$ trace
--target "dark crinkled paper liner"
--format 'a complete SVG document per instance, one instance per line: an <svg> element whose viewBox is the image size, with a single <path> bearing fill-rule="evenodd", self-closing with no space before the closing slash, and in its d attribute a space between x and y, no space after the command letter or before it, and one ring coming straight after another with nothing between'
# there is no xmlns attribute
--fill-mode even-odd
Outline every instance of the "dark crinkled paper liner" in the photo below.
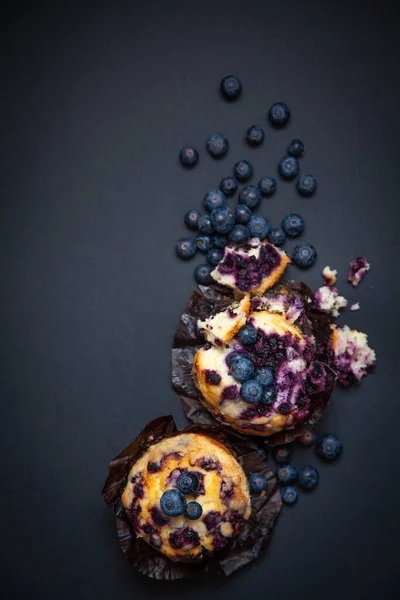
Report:
<svg viewBox="0 0 400 600"><path fill-rule="evenodd" d="M192 294L188 304L181 317L180 322L175 334L172 351L172 383L175 390L180 397L185 415L192 423L222 426L224 430L231 427L225 426L214 418L212 414L204 407L200 400L200 394L194 384L192 373L192 366L195 354L204 344L204 338L197 332L197 320L206 318L228 306L235 299L232 290L218 285L213 284L209 286L199 286ZM328 346L330 334L330 326L333 321L328 315L315 309L305 300L305 312L316 340L317 346L316 359L324 363L328 367L325 391L310 396L310 414L307 419L293 428L266 437L256 436L259 444L273 445L289 443L301 435L305 428L314 425L321 417L328 404L336 383L336 374L329 365L331 359L329 355ZM284 281L274 287L272 291L287 293L298 293L303 299L312 298L312 290L302 282ZM309 323L305 319L302 324L305 329L309 329Z"/></svg>
<svg viewBox="0 0 400 600"><path fill-rule="evenodd" d="M162 580L169 580L189 577L206 572L217 572L229 575L256 559L267 546L269 542L282 505L280 493L275 477L258 455L254 442L237 433L223 433L219 427L204 425L191 425L178 432L172 416L158 418L149 423L132 443L109 463L109 474L102 493L103 498L108 507L112 509L116 517L117 533L122 550L135 570L151 578ZM247 476L254 472L262 472L268 477L268 489L258 495L251 494L252 515L229 551L217 553L200 564L196 565L171 561L135 534L126 516L120 500L129 472L133 465L146 451L151 445L166 437L171 437L187 432L204 434L223 444L234 454L241 464Z"/></svg>

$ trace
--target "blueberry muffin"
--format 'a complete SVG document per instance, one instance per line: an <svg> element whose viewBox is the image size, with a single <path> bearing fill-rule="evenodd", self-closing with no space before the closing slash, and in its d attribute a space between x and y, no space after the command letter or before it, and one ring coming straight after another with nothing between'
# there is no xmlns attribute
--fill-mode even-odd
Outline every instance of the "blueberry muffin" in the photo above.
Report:
<svg viewBox="0 0 400 600"><path fill-rule="evenodd" d="M198 562L219 550L227 549L240 532L252 512L247 478L240 464L227 448L212 438L196 433L182 433L173 437L169 437L152 445L130 470L121 500L136 535L173 561Z"/></svg>

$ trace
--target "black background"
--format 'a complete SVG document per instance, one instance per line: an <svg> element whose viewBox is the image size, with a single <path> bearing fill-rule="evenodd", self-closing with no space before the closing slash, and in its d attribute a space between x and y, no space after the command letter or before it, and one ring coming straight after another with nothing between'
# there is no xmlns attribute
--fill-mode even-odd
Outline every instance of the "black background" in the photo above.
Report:
<svg viewBox="0 0 400 600"><path fill-rule="evenodd" d="M397 597L399 516L398 445L399 290L398 279L399 165L399 12L392 2L261 1L187 2L98 2L12 3L3 15L1 38L1 330L1 556L2 584L6 598L72 599L212 598L359 599ZM257 178L275 174L278 161L292 137L302 137L307 147L301 166L318 177L319 192L310 200L298 198L293 185L281 182L274 198L264 200L262 211L277 225L288 211L300 212L308 223L303 239L313 242L320 254L316 267L302 274L291 266L288 274L313 286L321 285L320 269L327 264L339 270L338 288L351 302L360 301L359 313L344 312L339 321L367 331L380 360L375 374L350 391L338 389L318 431L331 430L341 437L345 449L338 466L322 466L311 451L296 451L294 464L314 463L320 467L321 485L312 495L301 494L297 508L284 508L266 557L231 578L205 578L199 581L152 582L134 573L119 549L112 517L99 497L109 462L153 417L173 412L180 426L186 422L170 385L170 349L175 326L192 289L194 263L180 263L173 253L174 241L185 232L181 219L187 209L201 206L202 195L228 173L239 158L252 160ZM269 105L278 99L290 104L293 119L284 131L271 130L264 118ZM238 103L224 103L217 90L220 79L229 72L241 76L245 92ZM371 271L357 290L345 282L349 260L362 253L371 261ZM207 137L216 131L226 133L232 146L226 159L214 162L203 150ZM198 166L190 173L179 166L176 155L184 142L196 145L202 153ZM262 149L251 150L242 142L245 129L254 122L266 125L266 141Z"/></svg>

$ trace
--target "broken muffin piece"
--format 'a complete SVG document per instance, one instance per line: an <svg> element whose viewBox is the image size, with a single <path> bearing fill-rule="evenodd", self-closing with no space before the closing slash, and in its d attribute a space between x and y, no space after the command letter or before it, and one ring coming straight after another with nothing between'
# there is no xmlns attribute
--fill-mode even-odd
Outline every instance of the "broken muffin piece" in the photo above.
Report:
<svg viewBox="0 0 400 600"><path fill-rule="evenodd" d="M348 386L355 382L360 382L363 376L367 375L376 363L376 356L375 351L368 346L368 338L366 334L356 330L352 330L346 325L341 327L332 325L332 335L331 342L334 355L334 367L338 375L338 379L343 386Z"/></svg>
<svg viewBox="0 0 400 600"><path fill-rule="evenodd" d="M337 278L337 270L333 269L332 270L329 266L325 266L322 272L322 275L324 280L325 286L329 286L329 287L333 286L336 282Z"/></svg>
<svg viewBox="0 0 400 600"><path fill-rule="evenodd" d="M246 322L246 318L250 308L250 295L246 294L240 302L236 302L230 305L227 309L216 314L204 320L197 320L198 331L207 341L216 346L220 346L227 343L236 335Z"/></svg>
<svg viewBox="0 0 400 600"><path fill-rule="evenodd" d="M313 304L316 309L329 314L334 317L339 317L339 310L347 306L348 302L343 296L340 296L338 290L334 287L323 286L315 293L314 298Z"/></svg>
<svg viewBox="0 0 400 600"><path fill-rule="evenodd" d="M350 267L348 276L348 280L355 288L360 283L370 269L370 265L365 257L357 257L354 261L350 262Z"/></svg>

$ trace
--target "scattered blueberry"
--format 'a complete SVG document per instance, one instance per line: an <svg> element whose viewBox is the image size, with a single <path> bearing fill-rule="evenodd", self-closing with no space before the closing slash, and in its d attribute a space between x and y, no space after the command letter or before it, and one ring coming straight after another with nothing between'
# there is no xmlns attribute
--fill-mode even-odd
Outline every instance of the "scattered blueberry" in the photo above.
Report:
<svg viewBox="0 0 400 600"><path fill-rule="evenodd" d="M239 336L243 344L247 345L251 345L255 343L257 339L257 331L253 326L249 325L244 325L240 331Z"/></svg>
<svg viewBox="0 0 400 600"><path fill-rule="evenodd" d="M282 228L272 228L269 232L267 238L269 242L278 247L282 246L284 243L286 239L286 235Z"/></svg>
<svg viewBox="0 0 400 600"><path fill-rule="evenodd" d="M303 431L303 433L297 439L300 444L306 447L310 446L315 442L316 438L316 434L314 430L310 427L306 427Z"/></svg>
<svg viewBox="0 0 400 600"><path fill-rule="evenodd" d="M250 238L250 233L248 227L244 225L238 224L234 226L234 227L229 234L229 240L233 243L238 245L246 243Z"/></svg>
<svg viewBox="0 0 400 600"><path fill-rule="evenodd" d="M160 500L161 510L168 516L173 517L178 516L184 513L186 505L186 500L183 494L179 490L175 489L169 489L163 493Z"/></svg>
<svg viewBox="0 0 400 600"><path fill-rule="evenodd" d="M262 240L266 238L271 227L269 220L265 217L261 215L253 215L250 220L248 224L249 231L251 237L256 237Z"/></svg>
<svg viewBox="0 0 400 600"><path fill-rule="evenodd" d="M198 236L196 240L196 244L197 248L200 252L205 253L205 254L209 252L213 246L213 239L209 236Z"/></svg>
<svg viewBox="0 0 400 600"><path fill-rule="evenodd" d="M264 404L271 405L275 402L276 396L276 391L273 387L269 387L264 389L263 393L262 400L261 400Z"/></svg>
<svg viewBox="0 0 400 600"><path fill-rule="evenodd" d="M258 183L258 186L262 195L262 196L269 197L273 195L276 191L277 187L277 183L275 179L271 177L262 177Z"/></svg>
<svg viewBox="0 0 400 600"><path fill-rule="evenodd" d="M208 235L214 233L214 229L212 224L210 215L208 214L204 214L202 215L201 215L198 221L198 229L201 234Z"/></svg>
<svg viewBox="0 0 400 600"><path fill-rule="evenodd" d="M256 208L260 204L261 200L261 193L258 187L251 185L246 185L241 188L239 195L239 202L245 205L251 209Z"/></svg>
<svg viewBox="0 0 400 600"><path fill-rule="evenodd" d="M230 361L230 372L233 378L237 381L241 383L251 379L254 374L254 367L252 362L248 359L242 356L238 356Z"/></svg>
<svg viewBox="0 0 400 600"><path fill-rule="evenodd" d="M213 246L220 249L224 249L228 242L228 240L226 236L219 234L217 234L213 236Z"/></svg>
<svg viewBox="0 0 400 600"><path fill-rule="evenodd" d="M249 127L247 131L246 132L246 139L249 145L253 146L257 146L262 144L264 140L265 134L264 129L260 126L254 125L250 127Z"/></svg>
<svg viewBox="0 0 400 600"><path fill-rule="evenodd" d="M281 177L288 180L292 179L296 177L299 171L299 164L296 158L289 156L285 156L280 160L278 168L279 173Z"/></svg>
<svg viewBox="0 0 400 600"><path fill-rule="evenodd" d="M204 197L203 202L205 209L210 212L214 209L219 208L226 205L226 201L225 196L222 191L218 189L214 189L207 192Z"/></svg>
<svg viewBox="0 0 400 600"><path fill-rule="evenodd" d="M244 204L238 204L236 208L234 213L235 217L235 221L236 223L244 225L248 223L252 215L252 212L250 208Z"/></svg>
<svg viewBox="0 0 400 600"><path fill-rule="evenodd" d="M305 225L304 219L298 214L291 213L286 215L282 222L282 228L288 237L296 237L300 235L304 231Z"/></svg>
<svg viewBox="0 0 400 600"><path fill-rule="evenodd" d="M298 484L301 488L306 490L310 490L314 489L317 485L319 481L319 475L317 469L311 466L306 466L299 469L298 474Z"/></svg>
<svg viewBox="0 0 400 600"><path fill-rule="evenodd" d="M200 518L202 514L203 510L201 505L197 502L195 501L191 501L193 502L189 502L186 506L186 515L189 519L194 520L196 520Z"/></svg>
<svg viewBox="0 0 400 600"><path fill-rule="evenodd" d="M224 255L224 251L222 249L216 248L212 248L208 251L207 256L207 260L210 265L214 266L214 267L218 265L221 260L222 260Z"/></svg>
<svg viewBox="0 0 400 600"><path fill-rule="evenodd" d="M244 382L241 387L240 394L242 399L246 402L251 404L260 402L262 398L263 392L263 388L261 384L257 380L253 379L249 379Z"/></svg>
<svg viewBox="0 0 400 600"><path fill-rule="evenodd" d="M195 269L194 275L195 275L196 282L201 285L208 285L213 282L213 278L211 276L211 272L214 268L207 264L199 264Z"/></svg>
<svg viewBox="0 0 400 600"><path fill-rule="evenodd" d="M268 454L266 448L260 447L258 447L257 450L259 456L263 461L267 462L268 458Z"/></svg>
<svg viewBox="0 0 400 600"><path fill-rule="evenodd" d="M304 145L302 141L298 139L293 139L289 145L287 151L289 155L297 158L302 156L304 152Z"/></svg>
<svg viewBox="0 0 400 600"><path fill-rule="evenodd" d="M317 253L315 247L308 243L297 244L293 250L292 256L292 260L299 268L305 269L311 267L315 262L317 258Z"/></svg>
<svg viewBox="0 0 400 600"><path fill-rule="evenodd" d="M193 209L191 210L190 210L185 214L184 221L187 227L192 230L196 230L198 227L198 222L201 215L200 214L197 210Z"/></svg>
<svg viewBox="0 0 400 600"><path fill-rule="evenodd" d="M222 134L215 134L210 136L207 142L207 149L211 156L215 158L220 158L226 155L228 151L229 145L228 139Z"/></svg>
<svg viewBox="0 0 400 600"><path fill-rule="evenodd" d="M197 248L196 243L192 238L187 237L183 237L177 241L176 246L176 251L178 255L182 258L187 259L193 257L196 252Z"/></svg>
<svg viewBox="0 0 400 600"><path fill-rule="evenodd" d="M222 207L213 210L211 214L211 222L213 227L217 233L226 234L230 232L234 228L235 222L233 211L228 207Z"/></svg>
<svg viewBox="0 0 400 600"><path fill-rule="evenodd" d="M244 350L242 351L234 351L230 353L227 357L227 363L229 367L230 367L233 362L239 358L247 358L247 354Z"/></svg>
<svg viewBox="0 0 400 600"><path fill-rule="evenodd" d="M268 116L270 123L276 127L282 127L287 124L291 116L291 112L288 106L284 103L279 102L274 104L269 108Z"/></svg>
<svg viewBox="0 0 400 600"><path fill-rule="evenodd" d="M266 367L261 367L256 370L256 371L255 379L264 387L268 387L272 385L274 381L274 375L271 370Z"/></svg>
<svg viewBox="0 0 400 600"><path fill-rule="evenodd" d="M234 174L237 180L240 181L245 181L249 179L252 175L253 173L253 168L251 164L246 160L241 160L236 163L234 167Z"/></svg>
<svg viewBox="0 0 400 600"><path fill-rule="evenodd" d="M290 465L281 465L276 470L276 477L279 483L283 485L288 485L295 482L297 478L297 470L294 466Z"/></svg>
<svg viewBox="0 0 400 600"><path fill-rule="evenodd" d="M268 481L266 476L262 473L252 473L249 478L249 484L251 488L254 492L258 493L266 489L268 485Z"/></svg>
<svg viewBox="0 0 400 600"><path fill-rule="evenodd" d="M226 195L224 196L230 197L234 195L237 190L238 184L238 183L234 177L229 176L223 178L220 183L220 190Z"/></svg>
<svg viewBox="0 0 400 600"><path fill-rule="evenodd" d="M242 91L242 86L241 82L237 76L230 75L223 78L220 84L220 88L222 93L226 98L231 100L236 99L241 95Z"/></svg>
<svg viewBox="0 0 400 600"><path fill-rule="evenodd" d="M180 492L186 495L195 493L199 487L199 480L198 476L194 473L190 472L184 472L177 478L177 486Z"/></svg>
<svg viewBox="0 0 400 600"><path fill-rule="evenodd" d="M296 503L298 499L298 493L297 491L294 487L290 486L286 486L288 487L283 487L281 490L281 497L283 502L287 505L292 505Z"/></svg>
<svg viewBox="0 0 400 600"><path fill-rule="evenodd" d="M282 465L288 464L292 454L292 450L291 446L287 445L283 445L281 446L277 446L277 447L273 449L273 457L274 459L277 464Z"/></svg>
<svg viewBox="0 0 400 600"><path fill-rule="evenodd" d="M342 443L337 437L332 434L328 433L321 436L318 440L316 446L316 451L319 456L327 461L331 461L338 457L341 452L343 447Z"/></svg>
<svg viewBox="0 0 400 600"><path fill-rule="evenodd" d="M179 157L182 164L187 167L192 167L197 163L199 158L199 154L197 150L193 147L187 146L185 146L181 148Z"/></svg>
<svg viewBox="0 0 400 600"><path fill-rule="evenodd" d="M309 174L302 174L297 180L297 184L296 182L298 192L303 196L311 196L315 192L317 185L316 179L313 175Z"/></svg>

